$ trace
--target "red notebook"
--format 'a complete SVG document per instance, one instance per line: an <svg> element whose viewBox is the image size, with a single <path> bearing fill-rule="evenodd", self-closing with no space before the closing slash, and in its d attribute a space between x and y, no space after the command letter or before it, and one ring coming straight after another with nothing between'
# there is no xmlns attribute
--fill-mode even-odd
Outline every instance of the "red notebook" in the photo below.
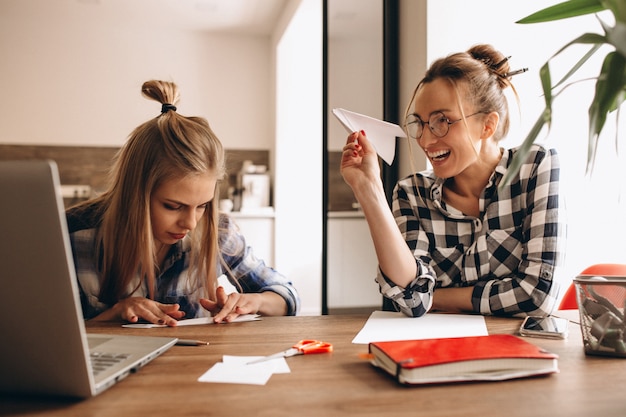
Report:
<svg viewBox="0 0 626 417"><path fill-rule="evenodd" d="M373 342L369 344L369 350L372 357L372 364L386 371L403 384L422 384L473 381L495 381L554 373L558 372L558 356L516 336L503 334L496 335L401 341Z"/></svg>

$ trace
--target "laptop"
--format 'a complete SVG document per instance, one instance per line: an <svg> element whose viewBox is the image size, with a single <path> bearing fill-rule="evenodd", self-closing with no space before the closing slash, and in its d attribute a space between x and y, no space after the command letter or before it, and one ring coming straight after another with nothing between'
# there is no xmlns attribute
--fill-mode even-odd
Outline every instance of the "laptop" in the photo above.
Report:
<svg viewBox="0 0 626 417"><path fill-rule="evenodd" d="M177 342L177 338L90 334L86 333L64 209L57 166L53 161L0 161L0 318L0 393L42 394L85 398L95 396L165 352Z"/></svg>

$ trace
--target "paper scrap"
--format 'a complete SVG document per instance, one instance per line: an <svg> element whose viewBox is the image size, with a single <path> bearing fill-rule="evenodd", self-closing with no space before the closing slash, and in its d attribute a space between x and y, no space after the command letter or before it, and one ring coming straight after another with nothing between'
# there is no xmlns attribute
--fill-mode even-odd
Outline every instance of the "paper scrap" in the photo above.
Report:
<svg viewBox="0 0 626 417"><path fill-rule="evenodd" d="M399 125L379 120L375 118L346 110L341 108L335 108L331 111L349 133L362 130L366 132L367 138L371 141L380 157L390 166L395 158L396 137L407 137L404 131Z"/></svg>
<svg viewBox="0 0 626 417"><path fill-rule="evenodd" d="M412 340L434 338L444 338L489 335L483 315L429 313L419 318L408 317L399 312L374 311L370 316L364 326L352 341L353 344L366 344L377 341Z"/></svg>
<svg viewBox="0 0 626 417"><path fill-rule="evenodd" d="M213 366L198 379L199 382L220 383L250 384L255 385L265 385L271 376L276 373L290 373L290 369L284 358L279 358L253 364L247 364L256 359L260 358L260 356L236 356L224 355L222 362L218 362Z"/></svg>
<svg viewBox="0 0 626 417"><path fill-rule="evenodd" d="M218 286L221 286L224 290L227 295L238 292L237 288L230 282L228 278L225 274L221 274L217 279Z"/></svg>
<svg viewBox="0 0 626 417"><path fill-rule="evenodd" d="M214 323L211 317L203 317L199 318L179 320L177 326L203 325L206 324L214 324ZM167 325L163 325L150 323L131 323L122 325L122 327L129 328L153 328L168 327ZM239 322L256 321L261 320L260 315L258 314L244 314L246 315L241 315L234 319L231 323Z"/></svg>
<svg viewBox="0 0 626 417"><path fill-rule="evenodd" d="M269 371L267 364L256 367L252 365L245 366L229 364L221 362L218 362L206 372L198 379L199 382L222 383L247 384L260 385L265 385L273 373L271 369L271 364Z"/></svg>
<svg viewBox="0 0 626 417"><path fill-rule="evenodd" d="M264 357L265 356L239 356L223 355L223 362L228 364L241 365L246 365L251 362L255 361ZM277 374L282 373L291 373L290 369L284 357L276 358L265 361L270 363L273 368L273 373ZM251 365L250 366L262 363L263 362L259 362Z"/></svg>

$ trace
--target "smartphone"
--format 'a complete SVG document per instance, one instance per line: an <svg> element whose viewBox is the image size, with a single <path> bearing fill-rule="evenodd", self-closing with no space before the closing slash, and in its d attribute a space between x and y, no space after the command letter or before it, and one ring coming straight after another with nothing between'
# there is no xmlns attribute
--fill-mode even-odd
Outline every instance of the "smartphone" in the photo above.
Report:
<svg viewBox="0 0 626 417"><path fill-rule="evenodd" d="M519 331L520 335L524 336L541 337L555 339L566 339L568 334L569 321L563 318L551 317L527 316L524 320Z"/></svg>

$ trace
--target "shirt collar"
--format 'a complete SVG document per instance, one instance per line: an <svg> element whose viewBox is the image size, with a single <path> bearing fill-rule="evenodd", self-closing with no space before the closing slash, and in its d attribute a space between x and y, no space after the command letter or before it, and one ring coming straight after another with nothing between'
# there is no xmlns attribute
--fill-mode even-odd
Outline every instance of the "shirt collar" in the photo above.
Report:
<svg viewBox="0 0 626 417"><path fill-rule="evenodd" d="M494 171L490 177L485 189L488 189L498 184L505 174L508 168L510 157L510 153L505 150L501 148L502 156L500 160L496 166ZM443 193L442 192L443 186L445 182L445 179L439 177L435 177L435 181L430 191L431 197L432 200L441 202Z"/></svg>
<svg viewBox="0 0 626 417"><path fill-rule="evenodd" d="M191 248L191 239L188 234L181 240L172 245L168 253L167 258L164 263L164 270L167 270L172 265L176 262L180 260L186 253L190 252Z"/></svg>

